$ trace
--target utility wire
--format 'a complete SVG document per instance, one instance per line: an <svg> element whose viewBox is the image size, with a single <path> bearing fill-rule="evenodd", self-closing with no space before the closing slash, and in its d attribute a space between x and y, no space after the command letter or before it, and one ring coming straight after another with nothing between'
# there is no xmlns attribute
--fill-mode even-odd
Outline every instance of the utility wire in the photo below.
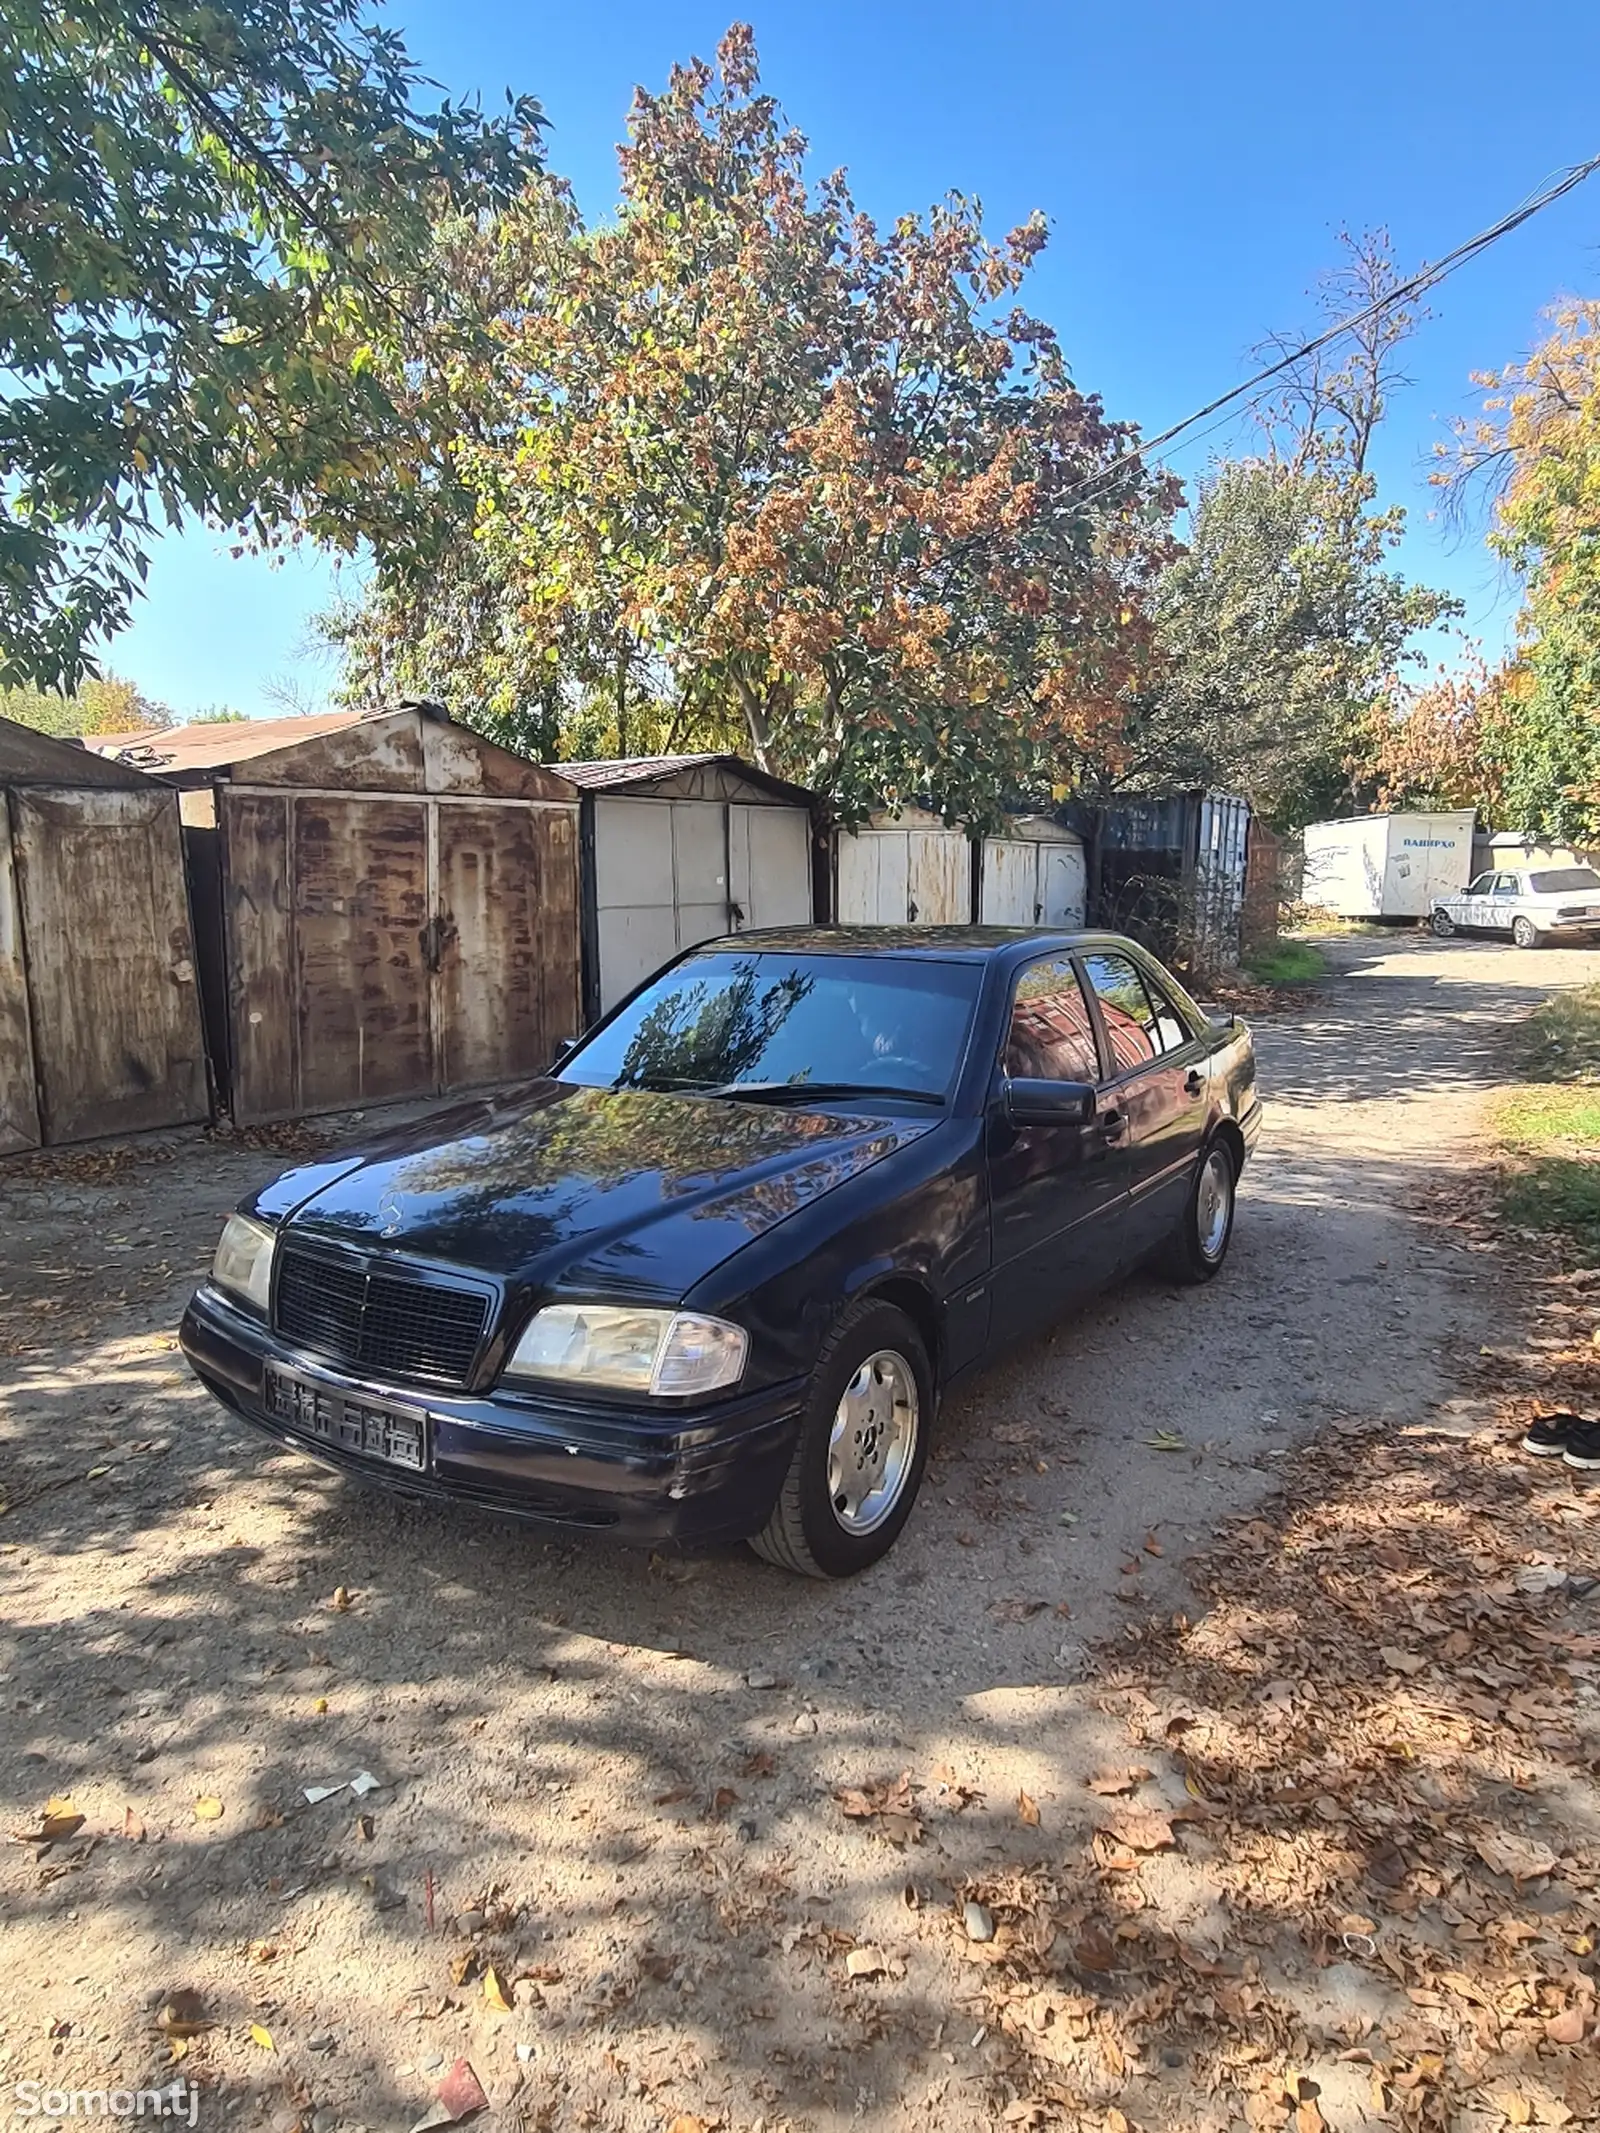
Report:
<svg viewBox="0 0 1600 2133"><path fill-rule="evenodd" d="M1194 426L1249 395L1311 355L1389 309L1436 286L1453 271L1577 187L1600 169L1600 154L1570 168L1523 201L1519 207L1359 311L1338 322L1156 436L1132 446L1068 490L1062 500L1069 503L1123 467L1165 447Z"/></svg>

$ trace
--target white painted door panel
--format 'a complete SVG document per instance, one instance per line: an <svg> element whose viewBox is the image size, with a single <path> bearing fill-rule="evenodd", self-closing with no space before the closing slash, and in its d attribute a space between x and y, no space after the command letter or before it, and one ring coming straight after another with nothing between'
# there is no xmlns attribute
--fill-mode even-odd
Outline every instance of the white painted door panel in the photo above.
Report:
<svg viewBox="0 0 1600 2133"><path fill-rule="evenodd" d="M986 925L1032 925L1036 891L1035 845L1025 840L993 837L984 839L981 864L980 921Z"/></svg>
<svg viewBox="0 0 1600 2133"><path fill-rule="evenodd" d="M809 924L813 915L809 816L801 809L737 804L729 807L730 884L733 903L741 914L733 923L746 927Z"/></svg>
<svg viewBox="0 0 1600 2133"><path fill-rule="evenodd" d="M1078 844L1045 842L1038 846L1037 923L1074 929L1084 925L1086 904L1086 869L1083 848Z"/></svg>
<svg viewBox="0 0 1600 2133"><path fill-rule="evenodd" d="M965 924L971 919L970 847L965 834L955 830L908 832L908 901L905 914L911 923L922 925Z"/></svg>

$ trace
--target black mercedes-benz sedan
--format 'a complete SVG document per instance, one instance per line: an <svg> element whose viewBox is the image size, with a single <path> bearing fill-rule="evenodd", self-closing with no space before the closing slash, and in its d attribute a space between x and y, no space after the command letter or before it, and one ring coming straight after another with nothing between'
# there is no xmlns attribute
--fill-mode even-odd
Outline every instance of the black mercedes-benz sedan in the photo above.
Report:
<svg viewBox="0 0 1600 2133"><path fill-rule="evenodd" d="M646 984L516 1095L465 1104L283 1175L234 1214L181 1327L184 1352L210 1391L249 1423L339 1469L419 1494L652 1544L747 1539L771 1561L814 1576L847 1576L884 1555L913 1511L939 1397L956 1379L1133 1265L1159 1255L1179 1278L1206 1282L1223 1266L1233 1228L1235 1185L1261 1122L1251 1038L1240 1022L1211 1020L1139 946L1114 935L965 928L768 930L701 944Z"/></svg>

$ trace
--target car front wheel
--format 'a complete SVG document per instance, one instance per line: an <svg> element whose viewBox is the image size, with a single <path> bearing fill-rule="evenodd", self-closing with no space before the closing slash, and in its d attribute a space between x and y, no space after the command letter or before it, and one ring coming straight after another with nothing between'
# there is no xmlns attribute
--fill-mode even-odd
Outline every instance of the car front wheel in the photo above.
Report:
<svg viewBox="0 0 1600 2133"><path fill-rule="evenodd" d="M1454 923L1448 914L1442 910L1435 910L1431 917L1431 929L1435 936L1441 938L1450 938L1456 930Z"/></svg>
<svg viewBox="0 0 1600 2133"><path fill-rule="evenodd" d="M830 1335L817 1364L789 1470L767 1525L750 1542L757 1553L783 1568L818 1578L843 1578L860 1572L885 1556L909 1518L925 1469L934 1408L933 1375L925 1344L910 1317L885 1301L868 1299L847 1309Z"/></svg>
<svg viewBox="0 0 1600 2133"><path fill-rule="evenodd" d="M1512 939L1519 948L1528 949L1537 948L1540 944L1541 937L1533 922L1525 916L1519 914L1514 921L1512 929Z"/></svg>

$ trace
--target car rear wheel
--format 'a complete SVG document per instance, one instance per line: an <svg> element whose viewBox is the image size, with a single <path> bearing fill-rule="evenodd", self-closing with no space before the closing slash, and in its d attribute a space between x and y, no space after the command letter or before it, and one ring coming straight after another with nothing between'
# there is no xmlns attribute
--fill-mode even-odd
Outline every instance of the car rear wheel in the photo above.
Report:
<svg viewBox="0 0 1600 2133"><path fill-rule="evenodd" d="M1210 1281L1221 1271L1231 1242L1235 1211L1236 1166L1231 1149L1220 1138L1206 1145L1181 1221L1159 1257L1160 1268L1173 1278L1193 1285Z"/></svg>
<svg viewBox="0 0 1600 2133"><path fill-rule="evenodd" d="M781 1567L817 1578L842 1578L861 1572L886 1554L909 1518L924 1473L934 1408L932 1372L925 1344L910 1317L885 1301L868 1299L846 1311L830 1336L817 1365L789 1471L766 1527L750 1541L756 1552Z"/></svg>
<svg viewBox="0 0 1600 2133"><path fill-rule="evenodd" d="M1534 949L1540 945L1541 936L1531 920L1523 915L1518 915L1514 920L1512 930L1513 941L1519 948Z"/></svg>
<svg viewBox="0 0 1600 2133"><path fill-rule="evenodd" d="M1431 916L1431 930L1438 938L1449 938L1454 934L1456 929L1453 921L1447 913L1442 910L1435 910Z"/></svg>

